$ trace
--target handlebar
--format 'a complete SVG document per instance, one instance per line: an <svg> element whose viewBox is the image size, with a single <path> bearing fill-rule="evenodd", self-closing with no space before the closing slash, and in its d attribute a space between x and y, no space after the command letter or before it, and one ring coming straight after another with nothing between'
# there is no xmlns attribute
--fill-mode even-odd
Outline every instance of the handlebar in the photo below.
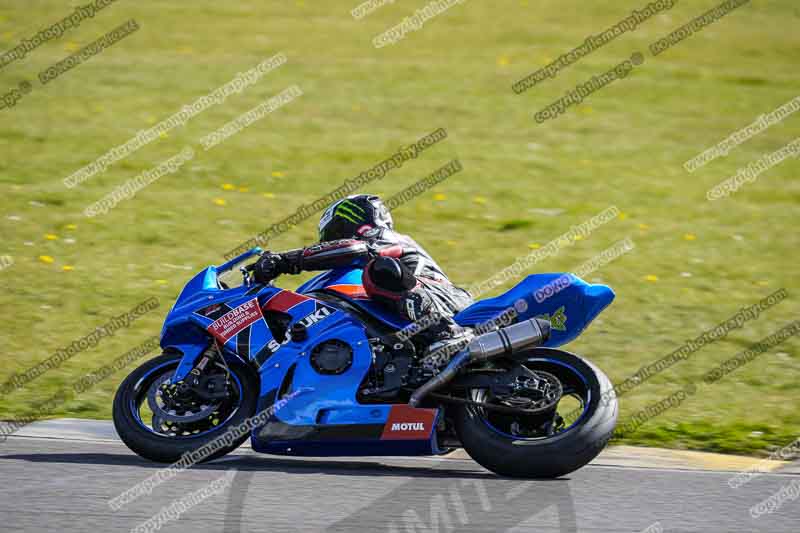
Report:
<svg viewBox="0 0 800 533"><path fill-rule="evenodd" d="M259 247L255 247L234 258L220 266L216 269L218 274L221 274L230 270L239 263L248 259L255 255L259 255L262 253L262 249Z"/></svg>

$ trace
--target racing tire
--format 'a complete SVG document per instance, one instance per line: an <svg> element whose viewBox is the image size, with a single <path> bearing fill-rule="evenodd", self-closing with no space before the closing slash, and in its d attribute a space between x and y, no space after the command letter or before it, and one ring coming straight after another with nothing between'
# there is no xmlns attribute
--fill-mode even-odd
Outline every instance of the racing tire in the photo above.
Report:
<svg viewBox="0 0 800 533"><path fill-rule="evenodd" d="M156 372L177 368L182 356L178 353L165 353L146 362L131 373L122 383L118 389L113 404L113 420L115 428L121 439L133 452L142 457L156 462L169 463L177 461L185 454L195 451L224 434L228 429L240 425L255 413L258 399L259 379L254 370L241 361L235 360L227 361L231 372L235 375L240 386L240 402L234 413L225 421L211 430L195 436L177 438L172 436L159 434L147 429L133 412L132 407L148 385L148 378ZM211 454L196 462L206 462L230 453L248 439L250 433L246 432L228 444L224 443Z"/></svg>
<svg viewBox="0 0 800 533"><path fill-rule="evenodd" d="M618 414L618 403L613 391L613 385L605 374L589 361L571 353L547 348L536 348L513 355L514 360L535 369L537 362L546 361L568 367L580 374L589 394L582 414L574 424L565 430L552 436L535 439L516 439L511 435L505 435L493 428L482 414L487 412L479 407L468 405L457 405L454 417L456 431L467 454L482 466L499 475L518 478L557 478L579 469L593 460L603 449L613 434Z"/></svg>

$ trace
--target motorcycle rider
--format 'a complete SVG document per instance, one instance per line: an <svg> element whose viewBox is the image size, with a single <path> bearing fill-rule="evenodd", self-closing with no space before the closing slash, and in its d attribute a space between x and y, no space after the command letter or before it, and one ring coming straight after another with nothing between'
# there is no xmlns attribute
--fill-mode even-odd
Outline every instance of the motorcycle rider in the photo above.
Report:
<svg viewBox="0 0 800 533"><path fill-rule="evenodd" d="M311 246L279 253L264 252L255 265L254 274L256 282L266 283L282 274L297 274L303 271L327 270L347 266L363 266L362 282L365 290L371 299L383 303L413 323L425 318L433 324L424 330L432 341L443 341L457 336L462 332L451 317L472 303L472 299L468 292L452 284L439 266L427 252L409 236L396 232L388 209L377 195L361 194L349 196L332 204L323 212L319 224L319 243Z"/></svg>

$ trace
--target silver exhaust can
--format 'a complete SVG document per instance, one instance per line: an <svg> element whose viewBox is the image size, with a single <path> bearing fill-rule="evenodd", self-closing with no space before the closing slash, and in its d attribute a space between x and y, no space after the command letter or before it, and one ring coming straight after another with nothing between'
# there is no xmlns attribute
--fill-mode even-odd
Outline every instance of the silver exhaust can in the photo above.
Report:
<svg viewBox="0 0 800 533"><path fill-rule="evenodd" d="M537 346L547 341L550 334L550 325L549 321L533 318L475 337L468 346L471 361L479 361L489 359L501 355L508 355L529 347Z"/></svg>

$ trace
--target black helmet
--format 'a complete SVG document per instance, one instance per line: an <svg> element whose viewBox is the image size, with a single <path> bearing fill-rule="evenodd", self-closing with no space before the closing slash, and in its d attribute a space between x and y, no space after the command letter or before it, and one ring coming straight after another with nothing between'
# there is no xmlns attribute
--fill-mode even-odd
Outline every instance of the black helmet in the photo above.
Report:
<svg viewBox="0 0 800 533"><path fill-rule="evenodd" d="M389 229L393 229L393 221L389 211L377 195L353 195L334 203L323 212L319 224L319 236L321 242L350 238L358 234L358 230L365 226Z"/></svg>

